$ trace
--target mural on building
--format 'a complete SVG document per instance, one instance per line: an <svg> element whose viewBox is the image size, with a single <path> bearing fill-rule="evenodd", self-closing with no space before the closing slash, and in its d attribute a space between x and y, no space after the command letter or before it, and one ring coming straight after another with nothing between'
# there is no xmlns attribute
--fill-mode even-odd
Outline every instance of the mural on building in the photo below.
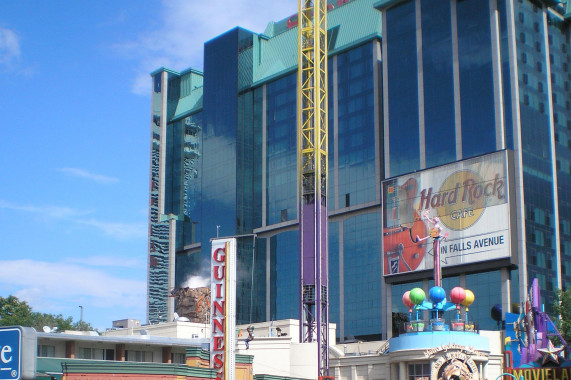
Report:
<svg viewBox="0 0 571 380"><path fill-rule="evenodd" d="M565 358L565 353L570 354L569 347L549 317L544 311L541 302L538 280L534 279L526 300L522 304L521 313L505 313L505 328L506 336L505 343L506 371L511 373L518 377L522 376L526 379L536 378L547 379L571 379L571 360ZM557 340L558 344L552 342Z"/></svg>

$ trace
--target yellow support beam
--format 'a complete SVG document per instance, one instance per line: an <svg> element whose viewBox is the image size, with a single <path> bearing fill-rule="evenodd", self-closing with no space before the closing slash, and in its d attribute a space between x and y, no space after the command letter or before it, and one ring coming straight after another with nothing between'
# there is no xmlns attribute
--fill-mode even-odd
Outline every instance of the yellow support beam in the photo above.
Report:
<svg viewBox="0 0 571 380"><path fill-rule="evenodd" d="M327 217L328 132L327 77L327 0L298 0L298 52L299 56L297 90L298 159L300 242L300 342L318 342L319 377L328 376L328 280Z"/></svg>

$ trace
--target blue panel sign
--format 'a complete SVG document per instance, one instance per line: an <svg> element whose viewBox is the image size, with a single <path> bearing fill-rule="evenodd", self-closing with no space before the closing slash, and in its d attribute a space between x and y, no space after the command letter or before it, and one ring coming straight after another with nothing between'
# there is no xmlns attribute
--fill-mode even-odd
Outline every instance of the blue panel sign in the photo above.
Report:
<svg viewBox="0 0 571 380"><path fill-rule="evenodd" d="M2 328L0 331L0 380L17 380L21 379L21 358L22 336L20 328Z"/></svg>

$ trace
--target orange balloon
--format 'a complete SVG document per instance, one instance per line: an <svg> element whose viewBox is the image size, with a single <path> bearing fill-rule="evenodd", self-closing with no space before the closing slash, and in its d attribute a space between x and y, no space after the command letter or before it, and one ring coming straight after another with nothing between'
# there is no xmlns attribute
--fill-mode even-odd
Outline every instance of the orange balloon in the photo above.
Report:
<svg viewBox="0 0 571 380"><path fill-rule="evenodd" d="M469 290L466 289L465 292L465 299L460 303L464 306L469 306L473 303L475 298L473 292Z"/></svg>

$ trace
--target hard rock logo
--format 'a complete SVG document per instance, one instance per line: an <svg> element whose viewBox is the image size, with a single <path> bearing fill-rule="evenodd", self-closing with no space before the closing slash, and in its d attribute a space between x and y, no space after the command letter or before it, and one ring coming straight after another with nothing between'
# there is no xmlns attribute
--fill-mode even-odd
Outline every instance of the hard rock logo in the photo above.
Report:
<svg viewBox="0 0 571 380"><path fill-rule="evenodd" d="M462 170L454 173L445 179L437 193L432 187L423 189L420 193L420 209L436 209L442 223L452 230L463 230L470 227L475 224L484 212L487 206L498 204L506 202L506 188L505 178L496 173L494 178L489 180L485 180L476 172L469 170Z"/></svg>

